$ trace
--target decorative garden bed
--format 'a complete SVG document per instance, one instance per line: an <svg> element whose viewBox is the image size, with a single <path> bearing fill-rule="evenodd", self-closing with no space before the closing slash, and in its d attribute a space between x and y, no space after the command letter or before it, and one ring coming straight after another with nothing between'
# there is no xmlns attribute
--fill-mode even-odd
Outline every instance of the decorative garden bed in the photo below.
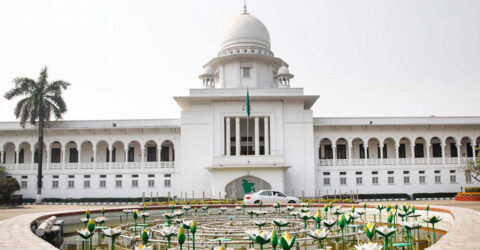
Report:
<svg viewBox="0 0 480 250"><path fill-rule="evenodd" d="M480 201L480 192L459 192L461 193L457 193L456 197L455 195L455 200L458 201Z"/></svg>

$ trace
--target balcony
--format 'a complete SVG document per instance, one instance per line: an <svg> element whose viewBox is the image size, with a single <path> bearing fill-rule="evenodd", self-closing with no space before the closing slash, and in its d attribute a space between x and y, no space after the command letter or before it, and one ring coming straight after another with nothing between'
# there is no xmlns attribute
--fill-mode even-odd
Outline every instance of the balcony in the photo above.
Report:
<svg viewBox="0 0 480 250"><path fill-rule="evenodd" d="M239 156L221 156L213 157L212 164L214 166L250 166L248 165L255 166L284 166L284 160L283 155L248 155L250 156L244 155Z"/></svg>
<svg viewBox="0 0 480 250"><path fill-rule="evenodd" d="M116 162L108 163L110 162L96 163L43 163L43 170L80 170L84 169L89 170L105 170L112 169L112 170L123 169L174 169L175 165L175 161L163 161L159 162ZM37 163L32 164L3 164L7 170L37 170Z"/></svg>
<svg viewBox="0 0 480 250"><path fill-rule="evenodd" d="M337 160L329 159L318 159L318 166L350 166L362 166L367 165L371 166L374 165L378 166L383 165L397 165L397 158L387 158L383 159L373 158L371 159L335 159ZM414 158L412 164L412 158L398 158L398 165L443 165L443 159L445 159L445 164L459 164L459 158L455 157L448 157L442 158L437 157L433 158ZM465 164L473 160L471 157L461 157L460 160L460 164Z"/></svg>

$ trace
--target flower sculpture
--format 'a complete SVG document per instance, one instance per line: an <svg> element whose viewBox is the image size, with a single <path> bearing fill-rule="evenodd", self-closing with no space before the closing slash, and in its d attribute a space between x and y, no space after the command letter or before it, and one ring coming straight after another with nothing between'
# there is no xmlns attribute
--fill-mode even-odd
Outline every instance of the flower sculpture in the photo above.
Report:
<svg viewBox="0 0 480 250"><path fill-rule="evenodd" d="M226 207L220 207L219 210L220 210L223 215L227 209L228 211L228 208Z"/></svg>
<svg viewBox="0 0 480 250"><path fill-rule="evenodd" d="M174 213L174 209L176 208L175 202L174 204L173 202L169 204L169 208L170 208L172 213Z"/></svg>
<svg viewBox="0 0 480 250"><path fill-rule="evenodd" d="M389 213L392 208L393 208L391 204L387 204L386 208L386 212Z"/></svg>
<svg viewBox="0 0 480 250"><path fill-rule="evenodd" d="M358 250L380 250L384 247L383 246L376 243L368 242L370 243L365 243L357 245L355 245L355 249Z"/></svg>
<svg viewBox="0 0 480 250"><path fill-rule="evenodd" d="M123 210L123 213L125 214L126 222L128 222L128 217L130 216L127 216L131 213L133 213L133 210L132 210L127 209Z"/></svg>
<svg viewBox="0 0 480 250"><path fill-rule="evenodd" d="M117 228L110 228L102 229L102 234L107 237L111 238L111 250L114 250L114 246L115 238L117 238L122 232L121 228L115 227Z"/></svg>
<svg viewBox="0 0 480 250"><path fill-rule="evenodd" d="M262 227L265 226L266 223L265 220L258 220L254 221L254 224L261 230Z"/></svg>
<svg viewBox="0 0 480 250"><path fill-rule="evenodd" d="M376 208L379 212L379 223L381 224L382 222L381 217L381 213L384 208L385 210L385 206L383 205L377 205Z"/></svg>
<svg viewBox="0 0 480 250"><path fill-rule="evenodd" d="M313 217L315 221L316 227L316 229L320 229L321 219L321 213L319 208L318 207L315 215L314 217Z"/></svg>
<svg viewBox="0 0 480 250"><path fill-rule="evenodd" d="M412 244L412 240L411 231L417 229L418 229L422 226L417 222L416 221L412 222L402 222L401 225L406 229L407 233L407 240L409 244Z"/></svg>
<svg viewBox="0 0 480 250"><path fill-rule="evenodd" d="M242 210L242 207L241 206L237 206L234 208L238 211Z"/></svg>
<svg viewBox="0 0 480 250"><path fill-rule="evenodd" d="M408 215L408 212L406 212L403 210L402 210L398 212L398 216L402 217L401 218L402 223L403 221L407 221L406 219Z"/></svg>
<svg viewBox="0 0 480 250"><path fill-rule="evenodd" d="M293 206L288 206L286 207L289 212L294 210L296 208Z"/></svg>
<svg viewBox="0 0 480 250"><path fill-rule="evenodd" d="M139 210L135 209L132 214L134 221L134 229L135 233L134 236L136 236L137 232L137 223L138 215L138 211Z"/></svg>
<svg viewBox="0 0 480 250"><path fill-rule="evenodd" d="M284 227L288 225L289 223L289 221L285 219L281 218L283 219L273 219L272 223L276 226L277 226L279 230L278 232L281 233L281 227Z"/></svg>
<svg viewBox="0 0 480 250"><path fill-rule="evenodd" d="M274 250L276 250L276 248L278 244L278 237L276 232L274 228L272 231L272 233L270 239L270 243L273 249Z"/></svg>
<svg viewBox="0 0 480 250"><path fill-rule="evenodd" d="M260 249L263 250L263 245L269 242L270 241L271 233L266 231L256 230L247 230L246 233L251 240L260 245Z"/></svg>
<svg viewBox="0 0 480 250"><path fill-rule="evenodd" d="M135 246L135 250L153 250L153 246L146 246L141 243L140 242L139 246Z"/></svg>
<svg viewBox="0 0 480 250"><path fill-rule="evenodd" d="M387 250L388 248L388 241L390 237L396 233L396 232L395 228L383 227L379 227L377 228L376 229L377 234L378 233L380 237L384 238L384 249Z"/></svg>
<svg viewBox="0 0 480 250"><path fill-rule="evenodd" d="M102 216L98 217L94 219L95 223L102 225L108 220L108 219Z"/></svg>
<svg viewBox="0 0 480 250"><path fill-rule="evenodd" d="M307 203L304 202L302 203L299 204L301 205L299 206L308 208L310 206L309 202L305 202Z"/></svg>
<svg viewBox="0 0 480 250"><path fill-rule="evenodd" d="M329 229L334 226L337 222L336 220L332 219L327 219L329 220L325 220L321 223L323 223L323 225Z"/></svg>
<svg viewBox="0 0 480 250"><path fill-rule="evenodd" d="M366 219L366 212L364 211L357 211L356 214L360 217L364 216L363 222L364 221L365 223Z"/></svg>
<svg viewBox="0 0 480 250"><path fill-rule="evenodd" d="M147 206L145 202L143 205L143 211L145 212L147 210Z"/></svg>
<svg viewBox="0 0 480 250"><path fill-rule="evenodd" d="M93 236L93 232L92 234L88 229L89 228L86 228L84 229L77 230L78 233L81 238L82 238L88 242L89 238L91 242L91 237ZM82 250L84 250L84 245L82 241ZM87 246L88 248L88 245Z"/></svg>
<svg viewBox="0 0 480 250"><path fill-rule="evenodd" d="M150 232L146 229L145 228L142 232L141 237L142 241L141 245L140 243L137 249L137 247L134 249L138 250L140 249L144 250L148 249L149 250L153 250L153 246L147 246L150 235Z"/></svg>
<svg viewBox="0 0 480 250"><path fill-rule="evenodd" d="M347 220L345 216L343 214L338 220L337 225L340 227L341 231L342 250L346 249L345 248L344 237L344 227L346 226L347 222Z"/></svg>
<svg viewBox="0 0 480 250"><path fill-rule="evenodd" d="M183 227L179 227L177 235L177 239L179 246L180 250L182 250L182 247L185 241L185 236L184 229Z"/></svg>
<svg viewBox="0 0 480 250"><path fill-rule="evenodd" d="M203 213L208 213L208 212L209 207L207 203L206 205L202 207L202 210L205 212Z"/></svg>
<svg viewBox="0 0 480 250"><path fill-rule="evenodd" d="M179 210L177 211L175 211L174 215L175 213L175 217L176 215L178 219L179 218L185 213L183 211Z"/></svg>
<svg viewBox="0 0 480 250"><path fill-rule="evenodd" d="M331 209L331 213L333 213L336 217L337 222L339 220L339 216L344 214L344 213L341 209L341 207L335 207L335 209L334 207L332 211Z"/></svg>
<svg viewBox="0 0 480 250"><path fill-rule="evenodd" d="M84 227L86 227L89 220L88 218L81 218L80 220L83 224L84 222Z"/></svg>
<svg viewBox="0 0 480 250"><path fill-rule="evenodd" d="M394 215L393 214L391 210L388 212L387 219L387 221L389 225L389 227L392 227L392 223Z"/></svg>
<svg viewBox="0 0 480 250"><path fill-rule="evenodd" d="M254 212L257 218L261 215L263 215L267 214L267 211L259 210L255 210Z"/></svg>
<svg viewBox="0 0 480 250"><path fill-rule="evenodd" d="M101 209L101 213L104 218L105 215L105 210L103 206Z"/></svg>
<svg viewBox="0 0 480 250"><path fill-rule="evenodd" d="M376 228L375 224L372 224L370 221L369 223L364 225L364 230L366 235L369 239L369 242L371 242L373 237L375 236Z"/></svg>
<svg viewBox="0 0 480 250"><path fill-rule="evenodd" d="M280 212L281 205L280 202L278 202L274 204L273 207L275 208L275 212L277 213L281 213Z"/></svg>
<svg viewBox="0 0 480 250"><path fill-rule="evenodd" d="M185 215L188 216L188 210L192 209L191 208L190 206L186 205L185 205L181 208L183 208L184 211L185 209Z"/></svg>
<svg viewBox="0 0 480 250"><path fill-rule="evenodd" d="M406 202L405 202L402 207L402 210L406 213L408 213L410 209L410 205Z"/></svg>
<svg viewBox="0 0 480 250"><path fill-rule="evenodd" d="M441 217L437 216L429 216L422 220L428 223L432 224L433 238L433 243L437 242L436 241L435 224L441 221L442 219Z"/></svg>
<svg viewBox="0 0 480 250"><path fill-rule="evenodd" d="M324 205L325 219L328 219L328 214L329 208L328 204L326 204Z"/></svg>
<svg viewBox="0 0 480 250"><path fill-rule="evenodd" d="M288 233L288 231L287 231L280 237L279 242L280 247L284 250L289 250L294 247L295 242L296 238L296 236L295 235L292 239Z"/></svg>
<svg viewBox="0 0 480 250"><path fill-rule="evenodd" d="M187 240L189 240L189 231L191 227L191 225L193 222L194 221L189 221L183 220L178 224L181 226L186 230L187 230Z"/></svg>
<svg viewBox="0 0 480 250"><path fill-rule="evenodd" d="M313 216L309 213L301 213L297 216L300 216L298 217L304 221L304 229L308 228L307 227L307 222L308 220L313 218Z"/></svg>
<svg viewBox="0 0 480 250"><path fill-rule="evenodd" d="M354 205L352 205L351 208L351 212L354 213L355 213L355 209L356 210Z"/></svg>
<svg viewBox="0 0 480 250"><path fill-rule="evenodd" d="M169 226L171 225L171 221L175 216L175 214L169 213L164 213L163 215L166 220L167 225Z"/></svg>
<svg viewBox="0 0 480 250"><path fill-rule="evenodd" d="M193 250L195 250L195 235L197 228L195 221L194 222L194 219L190 225L190 231L192 234L192 246Z"/></svg>
<svg viewBox="0 0 480 250"><path fill-rule="evenodd" d="M304 207L300 208L300 210L301 213L306 213L310 211L311 210L307 207Z"/></svg>
<svg viewBox="0 0 480 250"><path fill-rule="evenodd" d="M263 205L263 201L260 200L258 204L261 211Z"/></svg>
<svg viewBox="0 0 480 250"><path fill-rule="evenodd" d="M331 231L326 228L321 228L323 229L310 230L312 231L307 232L307 235L318 241L318 248L321 249L322 247L322 241L327 238L327 237L330 232Z"/></svg>
<svg viewBox="0 0 480 250"><path fill-rule="evenodd" d="M253 218L253 216L255 213L255 211L253 210L247 210L247 214L250 215L250 218Z"/></svg>
<svg viewBox="0 0 480 250"><path fill-rule="evenodd" d="M294 217L295 218L300 214L296 211L293 211L289 213L289 215Z"/></svg>
<svg viewBox="0 0 480 250"><path fill-rule="evenodd" d="M90 211L88 208L85 213L85 217L88 219L90 219Z"/></svg>
<svg viewBox="0 0 480 250"><path fill-rule="evenodd" d="M147 212L142 212L139 214L143 219L144 228L146 225L146 218L150 217L150 214Z"/></svg>
<svg viewBox="0 0 480 250"><path fill-rule="evenodd" d="M172 226L164 226L159 230L155 230L155 232L159 233L161 237L166 238L167 240L167 247L170 248L170 238L175 235L177 230L176 227Z"/></svg>
<svg viewBox="0 0 480 250"><path fill-rule="evenodd" d="M89 233L90 245L90 250L92 250L92 245L93 247L92 241L92 237L91 237L94 233L95 228L95 224L94 220L90 218L87 225L86 229L90 234ZM81 234L80 236L83 238ZM85 233L84 235L86 235ZM84 239L86 239L85 237ZM80 232L79 233L80 235Z"/></svg>

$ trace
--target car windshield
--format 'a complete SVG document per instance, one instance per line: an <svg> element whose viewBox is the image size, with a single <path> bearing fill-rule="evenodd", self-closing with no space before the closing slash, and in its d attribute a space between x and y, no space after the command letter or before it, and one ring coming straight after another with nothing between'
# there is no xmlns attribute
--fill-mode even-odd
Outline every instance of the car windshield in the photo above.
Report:
<svg viewBox="0 0 480 250"><path fill-rule="evenodd" d="M272 192L270 191L264 191L260 193L259 194L259 195L266 196L272 196Z"/></svg>
<svg viewBox="0 0 480 250"><path fill-rule="evenodd" d="M274 195L277 196L281 197L285 197L287 196L280 192L274 192Z"/></svg>

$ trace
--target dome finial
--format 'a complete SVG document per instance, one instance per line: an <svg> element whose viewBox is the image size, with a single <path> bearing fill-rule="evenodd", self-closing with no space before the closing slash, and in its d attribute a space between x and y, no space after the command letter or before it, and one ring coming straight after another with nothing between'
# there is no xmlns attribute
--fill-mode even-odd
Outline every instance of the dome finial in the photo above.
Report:
<svg viewBox="0 0 480 250"><path fill-rule="evenodd" d="M246 0L244 0L243 13L247 14L248 13L247 10Z"/></svg>

